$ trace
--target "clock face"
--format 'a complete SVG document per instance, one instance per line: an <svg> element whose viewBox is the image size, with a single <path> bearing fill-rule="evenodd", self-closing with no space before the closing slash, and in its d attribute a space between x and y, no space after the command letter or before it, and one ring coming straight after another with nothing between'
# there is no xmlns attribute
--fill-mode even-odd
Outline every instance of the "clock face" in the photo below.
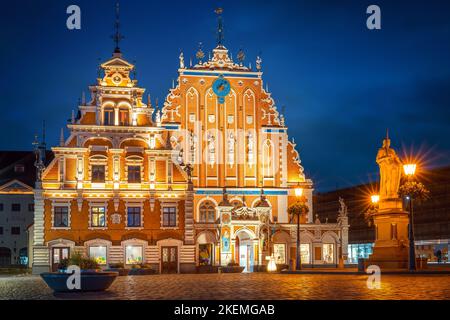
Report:
<svg viewBox="0 0 450 320"><path fill-rule="evenodd" d="M224 78L221 74L214 82L212 87L214 92L218 97L219 98L219 102L222 103L224 102L224 97L228 95L230 93L231 87L229 81Z"/></svg>

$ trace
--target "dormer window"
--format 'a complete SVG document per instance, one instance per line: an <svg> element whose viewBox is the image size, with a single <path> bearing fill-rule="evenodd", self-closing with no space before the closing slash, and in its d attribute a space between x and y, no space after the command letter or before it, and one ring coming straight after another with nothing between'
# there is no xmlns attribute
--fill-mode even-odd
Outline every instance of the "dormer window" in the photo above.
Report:
<svg viewBox="0 0 450 320"><path fill-rule="evenodd" d="M119 125L122 126L129 126L129 110L127 109L119 109Z"/></svg>
<svg viewBox="0 0 450 320"><path fill-rule="evenodd" d="M17 173L23 173L25 170L25 166L22 164L16 164L14 167L14 172Z"/></svg>
<svg viewBox="0 0 450 320"><path fill-rule="evenodd" d="M109 126L114 125L114 109L112 108L105 108L104 111L104 124L105 126Z"/></svg>

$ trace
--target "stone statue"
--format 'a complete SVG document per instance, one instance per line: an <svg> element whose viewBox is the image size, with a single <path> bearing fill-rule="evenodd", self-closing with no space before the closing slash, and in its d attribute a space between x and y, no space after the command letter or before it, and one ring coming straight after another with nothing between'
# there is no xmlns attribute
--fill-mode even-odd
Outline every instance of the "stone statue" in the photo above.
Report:
<svg viewBox="0 0 450 320"><path fill-rule="evenodd" d="M262 61L262 60L260 56L257 56L256 63L256 68L259 72L261 70L262 66L261 67Z"/></svg>
<svg viewBox="0 0 450 320"><path fill-rule="evenodd" d="M348 214L348 209L346 204L345 203L343 198L341 197L339 197L340 208L339 211L339 216L347 216Z"/></svg>
<svg viewBox="0 0 450 320"><path fill-rule="evenodd" d="M233 132L230 132L228 138L227 142L228 146L228 162L231 164L235 163L234 162L235 144L235 138Z"/></svg>
<svg viewBox="0 0 450 320"><path fill-rule="evenodd" d="M183 52L181 52L179 58L180 69L185 69L184 56Z"/></svg>
<svg viewBox="0 0 450 320"><path fill-rule="evenodd" d="M214 135L210 134L208 134L207 141L208 139L208 145L209 161L212 165L215 161L215 139Z"/></svg>
<svg viewBox="0 0 450 320"><path fill-rule="evenodd" d="M385 199L395 199L399 198L398 193L402 171L402 163L394 150L390 146L390 140L388 135L383 141L383 145L379 150L376 159L376 161L380 168L380 200Z"/></svg>
<svg viewBox="0 0 450 320"><path fill-rule="evenodd" d="M161 123L161 115L160 110L157 110L155 120L155 121L159 126Z"/></svg>

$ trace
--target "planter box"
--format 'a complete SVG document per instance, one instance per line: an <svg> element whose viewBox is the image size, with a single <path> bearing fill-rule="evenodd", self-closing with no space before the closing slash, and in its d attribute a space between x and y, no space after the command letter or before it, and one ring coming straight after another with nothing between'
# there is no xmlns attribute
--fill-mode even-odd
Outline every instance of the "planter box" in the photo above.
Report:
<svg viewBox="0 0 450 320"><path fill-rule="evenodd" d="M70 290L67 286L67 279L72 275L67 273L42 273L41 276L42 278L51 289L56 292L80 292L99 291L103 291L109 288L119 274L116 272L81 272L81 289L76 289Z"/></svg>
<svg viewBox="0 0 450 320"><path fill-rule="evenodd" d="M133 276L138 275L136 276L143 275L151 275L156 274L156 271L152 269L148 268L142 268L138 269L137 268L133 269L129 269L128 275Z"/></svg>
<svg viewBox="0 0 450 320"><path fill-rule="evenodd" d="M218 266L205 265L201 265L196 267L196 272L200 274L213 273L218 273Z"/></svg>
<svg viewBox="0 0 450 320"><path fill-rule="evenodd" d="M236 266L224 266L226 267L221 267L221 272L224 273L242 273L245 268L246 267Z"/></svg>
<svg viewBox="0 0 450 320"><path fill-rule="evenodd" d="M129 275L130 269L122 268L108 268L110 269L105 269L106 272L117 272L119 276L125 276Z"/></svg>

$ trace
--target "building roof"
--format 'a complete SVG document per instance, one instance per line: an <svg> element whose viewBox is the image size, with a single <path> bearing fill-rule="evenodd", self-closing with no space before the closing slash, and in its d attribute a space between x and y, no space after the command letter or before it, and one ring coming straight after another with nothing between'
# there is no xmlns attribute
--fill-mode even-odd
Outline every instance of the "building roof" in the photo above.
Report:
<svg viewBox="0 0 450 320"><path fill-rule="evenodd" d="M36 178L36 169L34 165L35 159L35 155L33 151L0 151L0 185L3 185L13 180L17 180L33 188ZM54 158L52 151L46 151L46 161L45 166Z"/></svg>

